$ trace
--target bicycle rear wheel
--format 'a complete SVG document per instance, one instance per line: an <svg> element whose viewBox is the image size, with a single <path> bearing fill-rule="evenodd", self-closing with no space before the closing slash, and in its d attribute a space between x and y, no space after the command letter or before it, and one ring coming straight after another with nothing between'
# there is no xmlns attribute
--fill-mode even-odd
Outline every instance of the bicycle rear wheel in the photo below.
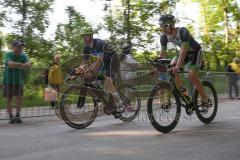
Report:
<svg viewBox="0 0 240 160"><path fill-rule="evenodd" d="M215 117L217 113L218 107L218 102L217 93L214 87L211 83L207 81L203 81L202 83L204 88L204 90L207 96L211 99L212 107L206 107L202 106L200 97L197 91L197 89L194 94L193 101L195 103L196 107L196 114L200 121L207 124L214 120Z"/></svg>
<svg viewBox="0 0 240 160"><path fill-rule="evenodd" d="M98 110L97 101L90 95L88 90L86 87L82 86L73 86L69 88L63 93L60 104L60 113L62 117L62 118L68 126L73 127L71 128L82 129L88 127L95 119L97 115ZM84 95L79 94L84 92ZM81 91L85 90L85 92Z"/></svg>
<svg viewBox="0 0 240 160"><path fill-rule="evenodd" d="M176 91L171 89L172 88L169 83L165 82L161 82L163 83L158 84L151 90L149 95L147 107L148 117L152 125L156 130L160 132L165 133L169 132L175 128L178 123L179 119L180 119L181 111L180 99L179 99Z"/></svg>
<svg viewBox="0 0 240 160"><path fill-rule="evenodd" d="M141 104L141 100L140 95L136 88L131 85L131 84L126 83L117 87L117 90L122 101L122 105L124 108L124 112L122 113L112 114L117 118L118 118L123 121L129 122L135 119L138 115L140 111Z"/></svg>

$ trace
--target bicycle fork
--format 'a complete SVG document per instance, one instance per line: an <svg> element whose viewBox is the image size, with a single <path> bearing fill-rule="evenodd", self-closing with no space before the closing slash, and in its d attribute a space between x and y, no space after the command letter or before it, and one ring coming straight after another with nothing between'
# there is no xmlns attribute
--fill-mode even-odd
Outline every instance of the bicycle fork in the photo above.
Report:
<svg viewBox="0 0 240 160"><path fill-rule="evenodd" d="M84 106L86 97L87 89L84 89L80 90L80 91L77 103L77 108L82 108Z"/></svg>

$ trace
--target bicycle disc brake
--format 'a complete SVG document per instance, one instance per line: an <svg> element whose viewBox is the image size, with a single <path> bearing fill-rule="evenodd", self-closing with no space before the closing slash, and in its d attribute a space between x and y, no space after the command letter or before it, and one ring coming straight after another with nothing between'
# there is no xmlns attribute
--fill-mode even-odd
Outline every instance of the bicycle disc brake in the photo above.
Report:
<svg viewBox="0 0 240 160"><path fill-rule="evenodd" d="M162 103L161 107L165 112L169 112L171 108L171 106L170 101L169 103L163 104Z"/></svg>

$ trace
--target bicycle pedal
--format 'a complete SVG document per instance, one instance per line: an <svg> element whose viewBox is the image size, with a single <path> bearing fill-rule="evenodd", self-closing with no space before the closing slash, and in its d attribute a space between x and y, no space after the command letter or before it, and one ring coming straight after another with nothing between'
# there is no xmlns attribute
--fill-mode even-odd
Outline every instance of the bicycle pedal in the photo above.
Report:
<svg viewBox="0 0 240 160"><path fill-rule="evenodd" d="M207 107L202 107L198 110L202 113L205 114L207 113L209 108Z"/></svg>
<svg viewBox="0 0 240 160"><path fill-rule="evenodd" d="M111 113L116 114L121 114L125 112L123 111L118 111L116 110Z"/></svg>

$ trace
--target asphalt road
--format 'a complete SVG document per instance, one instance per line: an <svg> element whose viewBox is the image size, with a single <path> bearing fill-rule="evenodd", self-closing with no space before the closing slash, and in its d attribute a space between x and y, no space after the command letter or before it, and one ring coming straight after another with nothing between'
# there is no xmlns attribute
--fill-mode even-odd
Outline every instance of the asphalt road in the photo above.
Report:
<svg viewBox="0 0 240 160"><path fill-rule="evenodd" d="M115 120L110 116L103 116L98 118L89 128L82 130L78 130L70 128L63 122L54 117L47 117L23 119L24 123L20 124L10 124L6 121L0 121L0 160L156 160L240 160L240 100L226 102L221 102L219 106L219 110L216 118L214 122L208 125L204 125L194 116L190 118L185 116L181 120L176 129L167 134L162 134L153 129L148 120L145 112L141 112L141 117L130 123L124 123L119 120Z"/></svg>

